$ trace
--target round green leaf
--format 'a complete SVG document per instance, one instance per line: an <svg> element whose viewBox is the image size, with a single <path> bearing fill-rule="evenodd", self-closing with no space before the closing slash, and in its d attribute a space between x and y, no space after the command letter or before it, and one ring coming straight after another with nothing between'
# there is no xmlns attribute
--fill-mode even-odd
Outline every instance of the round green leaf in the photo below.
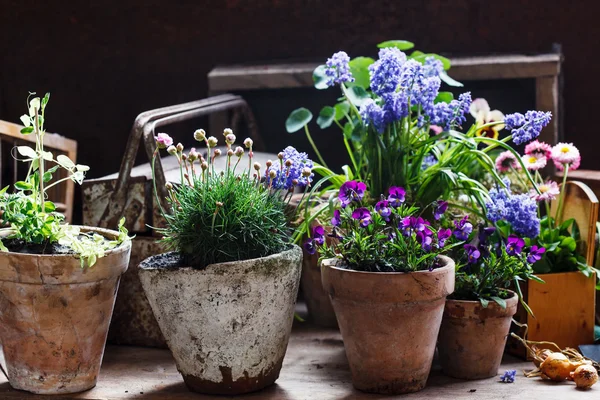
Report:
<svg viewBox="0 0 600 400"><path fill-rule="evenodd" d="M339 103L334 106L335 112L335 121L339 121L343 119L348 113L350 109L350 104L346 101L344 101Z"/></svg>
<svg viewBox="0 0 600 400"><path fill-rule="evenodd" d="M444 70L440 75L440 79L448 85L454 87L462 87L464 86L461 82L457 81L449 76Z"/></svg>
<svg viewBox="0 0 600 400"><path fill-rule="evenodd" d="M26 135L31 134L33 132L34 128L31 126L27 127L26 127L22 129L21 129L20 133Z"/></svg>
<svg viewBox="0 0 600 400"><path fill-rule="evenodd" d="M439 92L437 96L434 101L434 103L438 103L442 102L446 103L450 103L454 98L453 94L450 92Z"/></svg>
<svg viewBox="0 0 600 400"><path fill-rule="evenodd" d="M353 84L360 86L366 89L370 86L370 73L368 67L375 62L371 57L356 57L349 62L350 71L355 80Z"/></svg>
<svg viewBox="0 0 600 400"><path fill-rule="evenodd" d="M333 123L335 115L335 109L330 106L326 106L321 109L321 110L317 119L317 123L321 129L325 129L329 127Z"/></svg>
<svg viewBox="0 0 600 400"><path fill-rule="evenodd" d="M313 78L314 86L316 89L323 90L328 88L327 82L328 78L325 73L326 67L325 65L319 65L313 72Z"/></svg>
<svg viewBox="0 0 600 400"><path fill-rule="evenodd" d="M357 107L360 107L366 100L370 98L369 94L367 93L365 89L359 86L355 86L348 88L347 93L348 100Z"/></svg>
<svg viewBox="0 0 600 400"><path fill-rule="evenodd" d="M388 40L390 41L385 41L377 45L378 48L382 48L395 47L402 51L408 50L414 47L414 43L404 40Z"/></svg>
<svg viewBox="0 0 600 400"><path fill-rule="evenodd" d="M300 130L312 120L313 115L308 109L304 108L300 108L293 111L289 116L286 121L286 129L288 133L293 133Z"/></svg>
<svg viewBox="0 0 600 400"><path fill-rule="evenodd" d="M14 183L15 188L16 188L20 190L30 190L33 188L32 184L29 183L24 181L18 181Z"/></svg>

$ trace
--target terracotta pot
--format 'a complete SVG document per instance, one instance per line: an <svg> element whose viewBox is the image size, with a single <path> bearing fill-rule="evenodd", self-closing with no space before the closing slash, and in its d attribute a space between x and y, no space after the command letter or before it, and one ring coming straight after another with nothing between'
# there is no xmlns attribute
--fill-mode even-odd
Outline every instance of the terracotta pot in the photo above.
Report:
<svg viewBox="0 0 600 400"><path fill-rule="evenodd" d="M453 377L463 379L482 379L496 376L500 365L511 323L512 317L517 311L518 298L514 292L510 292L513 296L506 300L506 309L491 300L487 307L483 307L479 301L447 300L438 341L439 358L444 374Z"/></svg>
<svg viewBox="0 0 600 400"><path fill-rule="evenodd" d="M177 367L189 389L196 392L212 394L239 394L259 390L274 383L278 377L286 350L291 330L301 271L302 250L294 245L290 250L263 258L209 265L202 270L178 266L178 256L174 253L150 257L140 264L139 274L143 287L159 325L176 362Z"/></svg>
<svg viewBox="0 0 600 400"><path fill-rule="evenodd" d="M80 392L91 388L96 385L120 277L128 267L131 245L127 244L109 251L90 268L81 268L80 260L73 255L42 255L15 253L0 253L0 339L6 364L4 369L13 388L40 394L59 394ZM108 238L115 238L118 232L85 227L81 230L97 232Z"/></svg>
<svg viewBox="0 0 600 400"><path fill-rule="evenodd" d="M362 272L340 268L334 260L323 260L322 279L324 288L330 295L339 325L351 370L353 383L356 388L363 391L384 394L400 394L418 391L424 388L430 371L446 297L454 291L454 262L449 258L441 256L443 267L434 270L408 273L384 273Z"/></svg>
<svg viewBox="0 0 600 400"><path fill-rule="evenodd" d="M318 253L311 255L304 250L301 283L301 287L308 312L308 320L322 327L334 328L338 327L336 316L328 294L323 288L321 281L321 272L318 263L319 256Z"/></svg>

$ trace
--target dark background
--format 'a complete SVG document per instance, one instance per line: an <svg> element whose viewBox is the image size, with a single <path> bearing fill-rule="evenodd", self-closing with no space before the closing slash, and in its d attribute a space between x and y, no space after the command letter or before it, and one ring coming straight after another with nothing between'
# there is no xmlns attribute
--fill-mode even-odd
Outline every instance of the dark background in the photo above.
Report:
<svg viewBox="0 0 600 400"><path fill-rule="evenodd" d="M597 0L571 2L540 0L455 0L369 1L267 0L163 1L101 0L86 2L15 0L0 0L0 119L16 122L25 111L27 91L52 92L47 115L47 129L79 141L79 161L92 167L88 177L98 177L117 171L131 125L136 115L145 110L206 97L207 90L206 74L217 64L264 62L278 60L324 60L340 48L352 55L376 55L376 44L387 39L405 39L414 41L419 49L449 55L550 52L553 42L562 44L564 55L564 137L579 146L583 156L582 167L600 169L600 158L594 156L599 141L594 122L599 85L596 70L599 62ZM273 138L271 151L289 139L304 151L309 149L302 136L287 137L282 125L289 111L315 98L312 89L303 89L298 94L282 91L258 93L248 101L256 109L262 136ZM496 82L500 90L506 88L506 95L493 106L506 112L525 111L522 107L532 105L532 84L525 82L507 84ZM329 153L343 152L341 148L330 148ZM476 98L483 95L470 87ZM325 104L321 97L316 104Z"/></svg>

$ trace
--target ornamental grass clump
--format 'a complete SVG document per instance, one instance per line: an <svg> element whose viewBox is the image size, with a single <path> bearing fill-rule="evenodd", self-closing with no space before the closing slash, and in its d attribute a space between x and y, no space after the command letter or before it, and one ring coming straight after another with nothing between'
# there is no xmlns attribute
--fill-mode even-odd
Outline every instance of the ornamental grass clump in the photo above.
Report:
<svg viewBox="0 0 600 400"><path fill-rule="evenodd" d="M319 249L320 257L340 259L342 266L353 270L372 272L410 272L436 269L439 265L438 255L450 252L454 248L460 245L470 225L464 224L453 231L438 224L447 207L447 202L434 202L428 206L433 217L430 221L423 217L425 209L420 209L405 202L405 190L400 187L389 187L387 196L382 195L379 201L374 205L368 203L364 197L367 188L363 182L348 181L340 188L338 200L342 208L334 209L327 235L325 227L319 225L313 228L311 237L305 241L304 247L308 253L313 254ZM330 243L326 242L326 236L332 237Z"/></svg>
<svg viewBox="0 0 600 400"><path fill-rule="evenodd" d="M80 257L82 267L94 265L99 257L103 257L105 252L119 246L129 240L123 218L119 224L119 236L114 240L108 240L98 233L81 231L79 227L64 224L64 215L56 211L56 205L47 199L47 191L52 187L68 180L81 184L89 167L85 165L76 164L64 154L55 157L52 153L44 150L45 124L45 113L50 97L48 92L43 98L33 97L36 93L31 93L28 99L28 113L20 117L24 127L20 133L24 135L35 134L35 148L23 145L15 147L17 160L30 164L25 179L14 183L14 193L8 193L8 186L0 190L0 251L40 254L73 253ZM53 180L54 176L61 168L67 176Z"/></svg>
<svg viewBox="0 0 600 400"><path fill-rule="evenodd" d="M247 160L243 160L246 152L242 146L234 146L236 138L229 128L224 133L226 146L224 150L216 148L218 141L214 136L207 137L203 130L195 131L194 138L205 145L207 150L204 156L194 148L185 154L182 144L174 146L171 138L163 132L156 137L157 147L153 159L153 165L159 149L165 149L179 161L181 184L166 183L169 210L162 210L167 227L158 229L167 247L180 253L186 263L196 268L203 268L211 264L265 257L286 250L290 245L291 230L289 226L290 214L288 204L296 188L308 188L312 180L312 163L304 153L300 153L290 146L278 155L277 161L267 161L265 168L253 161L252 140L248 138L244 142L247 153ZM221 156L226 156L226 167L224 171L216 171L215 160Z"/></svg>

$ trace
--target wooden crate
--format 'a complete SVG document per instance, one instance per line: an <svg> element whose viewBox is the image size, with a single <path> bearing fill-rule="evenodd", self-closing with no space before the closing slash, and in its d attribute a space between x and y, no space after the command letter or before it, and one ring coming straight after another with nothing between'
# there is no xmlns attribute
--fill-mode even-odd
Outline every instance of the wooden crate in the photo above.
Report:
<svg viewBox="0 0 600 400"><path fill-rule="evenodd" d="M24 135L20 133L24 126L6 121L0 120L0 164L2 173L0 175L0 188L13 184L17 181L24 178L26 171L19 168L26 164L17 161L14 157L12 149L19 145L34 145L36 140L34 134ZM48 190L48 198L56 204L58 211L64 214L67 222L71 222L73 212L74 190L74 181L68 180L53 187ZM65 155L75 162L77 157L77 142L54 133L46 133L44 137L44 149L53 153L55 160L58 155ZM54 181L66 177L66 172L60 168L54 176Z"/></svg>
<svg viewBox="0 0 600 400"><path fill-rule="evenodd" d="M526 338L533 341L547 341L554 342L562 348L567 347L577 348L580 344L590 344L594 342L594 328L596 305L596 277L587 277L577 271L575 272L540 274L539 277L544 280L545 284L530 281L521 285L525 300L533 311L535 318L527 313L521 306L514 318L519 322L528 324L529 330ZM581 250L588 264L592 265L596 246L595 232L599 203L597 197L587 185L578 181L568 181L566 189L563 215L558 221L575 218L581 233ZM522 357L526 357L526 351L520 343L510 340L507 346L511 353ZM524 330L513 327L513 331L523 337ZM550 214L555 215L557 203L553 202Z"/></svg>

